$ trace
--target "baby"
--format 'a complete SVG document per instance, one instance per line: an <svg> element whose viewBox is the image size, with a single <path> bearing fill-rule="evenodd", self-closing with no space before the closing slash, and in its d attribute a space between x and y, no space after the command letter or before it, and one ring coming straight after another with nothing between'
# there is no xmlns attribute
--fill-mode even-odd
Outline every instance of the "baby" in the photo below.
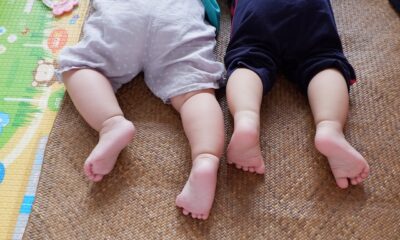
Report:
<svg viewBox="0 0 400 240"><path fill-rule="evenodd" d="M369 174L369 166L363 156L352 147L344 137L343 130L348 113L349 97L348 91L355 78L354 70L344 56L341 41L338 34L331 5L329 0L231 0L232 24L231 38L225 57L228 78L227 87L227 98L230 111L234 119L234 131L228 147L227 156L228 162L243 170L262 174L266 171L260 149L259 135L260 121L260 108L262 96L270 90L274 82L277 71L282 71L288 79L298 85L301 90L308 96L316 127L315 144L317 150L327 157L337 185L341 188L347 188L350 183L354 185L361 183Z"/></svg>
<svg viewBox="0 0 400 240"><path fill-rule="evenodd" d="M99 132L99 141L86 160L84 166L84 171L88 178L96 183L112 170L120 153L134 137L136 131L132 122L125 118L115 96L114 92L124 84L132 80L142 70L145 76L145 82L153 93L166 103L170 103L180 113L184 129L190 144L193 163L189 178L176 200L177 206L182 208L185 215L191 214L193 218L204 219L208 217L214 198L219 160L223 152L224 138L224 126L222 112L213 92L219 87L218 83L224 70L223 64L216 61L213 51L215 44L215 28L205 22L204 7L200 0L166 0L160 1L138 0L93 0L94 11L87 20L84 29L84 37L77 45L64 49L59 59L60 68L58 73L62 78L70 97L79 112L91 127Z"/></svg>

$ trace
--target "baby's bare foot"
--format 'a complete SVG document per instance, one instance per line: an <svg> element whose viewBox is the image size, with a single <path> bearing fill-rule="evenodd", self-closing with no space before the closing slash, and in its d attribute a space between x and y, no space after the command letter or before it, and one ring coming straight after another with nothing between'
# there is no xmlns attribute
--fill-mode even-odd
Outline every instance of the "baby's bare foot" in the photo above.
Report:
<svg viewBox="0 0 400 240"><path fill-rule="evenodd" d="M235 164L236 167L245 171L254 172L261 174L265 174L265 165L261 154L259 138L259 128L257 123L251 113L245 113L240 117L235 117L235 123L234 132L231 138L227 151L227 160L229 164ZM244 116L247 114L248 116Z"/></svg>
<svg viewBox="0 0 400 240"><path fill-rule="evenodd" d="M189 178L184 187L181 193L177 196L176 201L176 205L181 208L183 208L183 214L187 215L190 214L194 218L206 220L207 219L214 200L215 191L217 179L217 174L219 162L219 159L215 156L208 154L204 154L199 156L194 160L191 172Z"/></svg>
<svg viewBox="0 0 400 240"><path fill-rule="evenodd" d="M84 166L84 171L88 178L93 181L96 182L100 181L107 174L112 170L115 164L119 154L123 148L125 148L133 138L135 133L135 128L133 124L122 116L115 116L105 121L101 130L99 134L100 135L98 143L89 156L86 160Z"/></svg>
<svg viewBox="0 0 400 240"><path fill-rule="evenodd" d="M316 133L315 142L316 148L324 155L328 158L329 163L337 184L341 188L348 188L349 182L353 185L357 185L369 176L369 165L359 152L354 149L346 140L341 129L340 125L333 122L326 121L318 124Z"/></svg>

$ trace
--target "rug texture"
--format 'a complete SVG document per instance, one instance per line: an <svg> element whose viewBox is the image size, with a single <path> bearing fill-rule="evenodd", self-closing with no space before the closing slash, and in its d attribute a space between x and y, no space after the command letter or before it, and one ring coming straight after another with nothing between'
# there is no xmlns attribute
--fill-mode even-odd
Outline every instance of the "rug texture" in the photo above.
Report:
<svg viewBox="0 0 400 240"><path fill-rule="evenodd" d="M179 116L170 106L163 104L148 91L140 75L134 82L123 87L118 94L118 98L127 118L133 120L138 130L137 137L122 153L113 172L100 183L92 184L87 181L82 170L84 161L97 142L97 133L88 126L78 114L68 96L64 100L49 139L36 199L24 239L216 239L400 239L400 150L400 17L386 0L332 0L340 34L342 38L346 55L357 71L358 81L351 89L351 107L346 132L347 138L368 161L371 168L371 175L362 185L342 190L336 186L326 159L316 151L313 145L314 126L307 100L296 88L281 77L270 94L263 99L261 134L262 151L267 169L265 176L258 176L240 171L226 164L226 158L221 159L216 196L211 215L207 221L199 221L183 215L174 205L175 198L182 188L188 176L191 166L189 147L182 128ZM220 1L223 13L216 51L221 62L229 38L230 22L227 6ZM228 113L225 95L220 91L218 98L224 110L227 142L232 133L232 120Z"/></svg>

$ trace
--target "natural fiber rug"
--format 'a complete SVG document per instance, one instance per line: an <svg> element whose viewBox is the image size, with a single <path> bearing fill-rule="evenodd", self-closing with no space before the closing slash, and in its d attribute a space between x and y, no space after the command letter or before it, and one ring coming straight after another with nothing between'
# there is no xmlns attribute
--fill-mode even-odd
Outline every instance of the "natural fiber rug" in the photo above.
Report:
<svg viewBox="0 0 400 240"><path fill-rule="evenodd" d="M314 129L311 114L305 97L284 79L280 79L274 89L263 101L262 116L262 148L267 170L265 176L258 176L240 171L226 164L225 158L221 162L216 196L211 215L207 221L198 221L185 216L174 205L175 196L181 191L191 168L189 148L177 113L169 106L163 104L148 91L141 78L123 88L117 96L128 118L134 121L138 130L137 138L122 153L114 171L100 183L91 184L86 179L81 168L85 159L97 142L97 134L86 125L73 106L71 100L66 97L55 123L47 148L36 200L24 239L231 239L398 239L400 235L400 168L399 153L400 139L400 17L386 0L333 0L338 27L343 40L346 54L358 73L358 83L351 88L351 110L346 132L347 138L367 159L371 167L371 175L363 185L340 190L335 184L326 159L313 148ZM223 4L224 12L217 50L221 61L229 36L229 17ZM228 114L225 97L220 93L219 98L226 116L227 141L232 132L232 121Z"/></svg>

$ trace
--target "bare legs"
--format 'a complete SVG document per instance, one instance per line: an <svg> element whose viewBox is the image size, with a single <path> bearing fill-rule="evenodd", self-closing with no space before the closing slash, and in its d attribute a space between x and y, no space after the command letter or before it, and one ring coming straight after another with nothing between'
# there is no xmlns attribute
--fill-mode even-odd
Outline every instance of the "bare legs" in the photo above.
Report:
<svg viewBox="0 0 400 240"><path fill-rule="evenodd" d="M191 214L193 218L204 219L208 217L214 200L219 160L223 151L224 129L222 112L212 90L208 89L189 93L172 98L172 105L181 115L183 126L191 147L193 163L189 177L181 193L177 196L176 201L177 206L182 208L185 215ZM107 79L99 73L92 70L84 69L64 73L64 81L68 91L77 109L90 126L99 132L99 142L85 161L84 170L89 179L93 181L99 181L112 170L120 152L134 137L135 129L132 123L125 119L116 99L113 91ZM316 75L309 84L308 95L316 126L315 144L317 149L327 157L338 186L342 188L348 187L349 183L356 185L363 181L369 174L369 166L363 157L344 138L343 127L346 120L348 109L348 98L347 87L341 74L337 70L328 69ZM229 108L234 120L234 131L228 147L227 156L228 162L243 170L262 174L266 171L260 149L259 135L260 121L260 108L262 96L262 84L259 76L247 69L237 69L230 77L227 87L227 96Z"/></svg>
<svg viewBox="0 0 400 240"><path fill-rule="evenodd" d="M171 99L173 107L180 113L185 132L190 144L193 162L191 171L188 179L182 191L176 198L176 205L182 208L185 215L191 214L193 218L202 219L207 219L214 199L219 161L223 151L224 141L224 128L222 111L214 95L214 90L209 89L187 93Z"/></svg>
<svg viewBox="0 0 400 240"><path fill-rule="evenodd" d="M67 72L63 75L66 88L74 104L81 115L92 128L99 132L99 141L86 160L84 166L84 171L88 178L95 182L99 181L113 169L120 151L127 146L129 142L133 139L136 130L131 122L125 119L109 82L104 76L93 70L84 69L80 70L75 70Z"/></svg>
<svg viewBox="0 0 400 240"><path fill-rule="evenodd" d="M245 171L254 172L261 174L265 173L265 165L261 154L259 138L260 126L260 109L263 92L263 88L261 80L258 75L247 69L241 68L234 71L230 77L227 86L227 99L230 111L234 119L234 131L227 150L227 161L231 164L235 164L236 167Z"/></svg>
<svg viewBox="0 0 400 240"><path fill-rule="evenodd" d="M321 72L314 77L311 81L308 88L308 97L313 114L316 127L315 146L320 152L328 158L329 163L337 184L341 188L348 188L349 182L354 185L361 183L369 175L369 166L365 159L348 143L343 134L343 129L347 116L349 98L345 81L341 73L333 69L329 69Z"/></svg>
<svg viewBox="0 0 400 240"><path fill-rule="evenodd" d="M341 188L347 188L350 183L354 185L361 183L369 174L369 166L365 159L346 140L343 133L343 128L347 117L349 97L345 81L341 73L333 69L327 69L316 75L311 81L308 88L308 95L316 126L315 147L324 155L328 158L329 163L337 184ZM259 77L252 71L245 69L237 69L232 74L228 82L227 89L227 96L229 108L234 119L234 131L227 152L228 163L231 163L244 170L261 174L265 172L264 164L260 150L259 135L260 107L262 95L262 83Z"/></svg>
<svg viewBox="0 0 400 240"><path fill-rule="evenodd" d="M214 199L219 161L223 151L224 141L224 128L222 111L214 95L214 90L209 89L189 93L172 98L172 105L180 112L184 129L191 146L193 165L189 178L182 191L176 199L176 204L183 209L185 215L191 214L193 218L204 219L208 217ZM91 181L99 181L112 170L120 152L134 138L135 128L131 122L125 119L109 82L104 76L93 70L83 69L66 72L63 77L68 92L77 109L90 126L100 133L99 141L86 160L84 166L84 172Z"/></svg>

